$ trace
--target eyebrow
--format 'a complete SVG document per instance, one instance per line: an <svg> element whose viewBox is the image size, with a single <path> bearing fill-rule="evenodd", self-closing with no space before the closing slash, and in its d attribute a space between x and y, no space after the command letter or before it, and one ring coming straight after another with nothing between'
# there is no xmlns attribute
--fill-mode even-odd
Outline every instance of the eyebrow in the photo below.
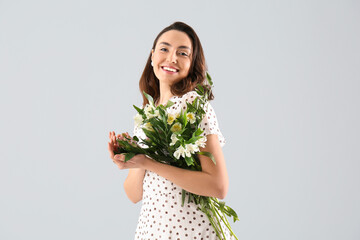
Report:
<svg viewBox="0 0 360 240"><path fill-rule="evenodd" d="M187 49L191 50L190 47L184 46L179 46L179 48ZM170 46L172 45L166 42L162 42L159 44L164 44L165 45Z"/></svg>

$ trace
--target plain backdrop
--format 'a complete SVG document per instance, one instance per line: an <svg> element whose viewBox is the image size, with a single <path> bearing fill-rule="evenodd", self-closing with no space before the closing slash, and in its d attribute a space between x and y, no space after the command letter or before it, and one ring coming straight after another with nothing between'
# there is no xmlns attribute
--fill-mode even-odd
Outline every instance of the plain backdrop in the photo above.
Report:
<svg viewBox="0 0 360 240"><path fill-rule="evenodd" d="M360 96L360 3L354 0L302 1L187 1L122 1L107 0L87 1L83 0L41 1L0 0L0 132L0 240L34 239L38 240L77 239L133 239L141 205L129 202L122 186L128 170L119 170L109 157L107 146L109 131L133 133L134 104L138 106L142 103L138 82L155 37L165 27L176 21L183 21L193 27L201 39L210 73L214 81L215 99L212 103L218 118L220 128L227 141L223 149L230 179L230 189L224 201L238 212L240 221L231 225L240 240L360 240Z"/></svg>

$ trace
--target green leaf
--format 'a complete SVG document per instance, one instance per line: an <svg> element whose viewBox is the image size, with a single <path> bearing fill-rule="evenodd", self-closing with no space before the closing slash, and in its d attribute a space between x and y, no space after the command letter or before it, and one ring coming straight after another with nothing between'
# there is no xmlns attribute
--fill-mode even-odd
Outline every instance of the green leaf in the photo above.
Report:
<svg viewBox="0 0 360 240"><path fill-rule="evenodd" d="M237 214L231 207L227 206L226 205L227 210L233 217L234 222L236 222L238 220L239 221L238 215Z"/></svg>
<svg viewBox="0 0 360 240"><path fill-rule="evenodd" d="M162 128L164 127L160 125L162 125L160 121L154 118L150 119L149 121L151 124L153 129L157 132L159 132L160 129L163 132L165 132L165 128Z"/></svg>
<svg viewBox="0 0 360 240"><path fill-rule="evenodd" d="M206 73L206 77L211 87L212 86L213 86L212 78L211 77L209 73L207 71Z"/></svg>
<svg viewBox="0 0 360 240"><path fill-rule="evenodd" d="M193 100L192 104L194 107L197 106L197 103L199 99L198 95L196 98L195 96L194 102Z"/></svg>
<svg viewBox="0 0 360 240"><path fill-rule="evenodd" d="M187 112L192 112L196 114L196 108L193 106L194 105L188 102L186 103L187 105Z"/></svg>
<svg viewBox="0 0 360 240"><path fill-rule="evenodd" d="M192 133L194 134L191 136L196 137L200 136L200 134L204 131L200 128L199 128L194 132Z"/></svg>
<svg viewBox="0 0 360 240"><path fill-rule="evenodd" d="M135 153L130 153L132 152L128 153L123 154L125 155L125 159L124 162L126 162L135 156Z"/></svg>
<svg viewBox="0 0 360 240"><path fill-rule="evenodd" d="M142 128L143 131L148 138L153 142L157 144L158 144L158 137L156 133L156 132L145 129L147 128Z"/></svg>
<svg viewBox="0 0 360 240"><path fill-rule="evenodd" d="M182 208L184 205L186 194L185 190L183 188L182 190L182 206L181 204Z"/></svg>
<svg viewBox="0 0 360 240"><path fill-rule="evenodd" d="M200 200L200 205L203 206L205 205L205 201L204 197L201 197Z"/></svg>
<svg viewBox="0 0 360 240"><path fill-rule="evenodd" d="M117 141L120 145L121 146L126 150L128 150L132 148L132 144L131 146L126 140L121 140L117 139Z"/></svg>
<svg viewBox="0 0 360 240"><path fill-rule="evenodd" d="M215 159L211 153L209 152L199 152L196 154L204 155L208 157L212 160L215 165L216 165L216 163Z"/></svg>
<svg viewBox="0 0 360 240"><path fill-rule="evenodd" d="M184 142L186 143L184 144L193 144L194 143L202 137L200 136L195 136L197 137L193 136L188 140Z"/></svg>
<svg viewBox="0 0 360 240"><path fill-rule="evenodd" d="M186 117L187 111L186 109L183 114L183 118L182 116L183 120L183 128L185 128L188 122L187 115Z"/></svg>
<svg viewBox="0 0 360 240"><path fill-rule="evenodd" d="M146 130L147 129L143 129L143 130L146 135L151 141L151 146L158 148L163 146L163 145L159 139L159 137L154 134L156 133Z"/></svg>
<svg viewBox="0 0 360 240"><path fill-rule="evenodd" d="M197 86L197 87L201 93L201 94L198 95L203 95L204 94L204 90L203 85L202 87L199 83Z"/></svg>
<svg viewBox="0 0 360 240"><path fill-rule="evenodd" d="M181 145L181 141L178 140L173 147L176 149Z"/></svg>
<svg viewBox="0 0 360 240"><path fill-rule="evenodd" d="M137 107L138 106L133 105L134 109L135 108L139 114L143 114L144 112L144 110Z"/></svg>
<svg viewBox="0 0 360 240"><path fill-rule="evenodd" d="M174 105L174 102L173 102L169 100L166 105L165 108L172 107L170 106Z"/></svg>
<svg viewBox="0 0 360 240"><path fill-rule="evenodd" d="M143 91L143 93L148 100L149 102L150 103L154 105L154 103L153 98L148 94L144 92L146 91Z"/></svg>
<svg viewBox="0 0 360 240"><path fill-rule="evenodd" d="M188 203L190 203L192 199L193 195L191 194L189 194L188 201Z"/></svg>
<svg viewBox="0 0 360 240"><path fill-rule="evenodd" d="M199 203L199 201L200 199L198 195L193 194L189 193L193 196L193 199L196 205L200 204Z"/></svg>
<svg viewBox="0 0 360 240"><path fill-rule="evenodd" d="M219 203L219 207L222 212L224 211L225 203L226 202L220 201Z"/></svg>
<svg viewBox="0 0 360 240"><path fill-rule="evenodd" d="M197 88L195 88L195 91L200 95L204 94Z"/></svg>
<svg viewBox="0 0 360 240"><path fill-rule="evenodd" d="M188 166L193 165L194 161L195 160L191 157L185 157L185 160Z"/></svg>
<svg viewBox="0 0 360 240"><path fill-rule="evenodd" d="M151 140L149 139L142 139L142 143L149 147L150 148L153 144Z"/></svg>

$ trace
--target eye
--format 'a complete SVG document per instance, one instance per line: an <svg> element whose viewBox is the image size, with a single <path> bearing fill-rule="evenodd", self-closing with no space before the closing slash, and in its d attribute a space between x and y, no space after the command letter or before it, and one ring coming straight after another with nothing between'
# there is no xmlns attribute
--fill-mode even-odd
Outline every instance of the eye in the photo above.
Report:
<svg viewBox="0 0 360 240"><path fill-rule="evenodd" d="M188 56L189 55L185 52L180 52L180 55L184 56Z"/></svg>
<svg viewBox="0 0 360 240"><path fill-rule="evenodd" d="M167 51L167 49L165 48L161 48L160 51Z"/></svg>

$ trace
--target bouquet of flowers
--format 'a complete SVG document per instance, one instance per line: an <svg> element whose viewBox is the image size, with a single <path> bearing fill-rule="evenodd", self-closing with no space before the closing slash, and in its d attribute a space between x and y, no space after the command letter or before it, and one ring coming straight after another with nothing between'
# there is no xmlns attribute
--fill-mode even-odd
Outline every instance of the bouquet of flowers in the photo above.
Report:
<svg viewBox="0 0 360 240"><path fill-rule="evenodd" d="M201 135L203 131L199 127L205 113L204 107L208 100L208 94L212 86L212 81L210 76L207 72L206 75L210 87L206 89L198 84L195 90L200 97L196 97L192 103L187 103L187 109L177 114L168 113L166 109L175 104L169 100L166 106L160 105L156 107L152 97L144 92L145 97L150 101L142 110L134 105L134 108L138 111L134 118L135 124L143 126L142 128L147 138L139 140L136 136L132 137L124 133L117 140L119 148L114 154L123 153L125 156L125 162L129 160L137 154L144 154L153 159L159 162L185 169L197 171L201 171L201 165L197 154L208 156L216 165L215 157L209 152L200 151L199 147L205 147L206 143L206 137ZM188 193L188 202L193 200L200 210L206 214L216 233L220 239L225 239L225 235L220 223L223 222L233 236L238 239L233 232L226 216L233 217L234 222L239 220L235 211L223 202L214 197L209 197ZM186 199L186 191L182 189L182 207ZM140 147L138 143L146 144L147 148Z"/></svg>

